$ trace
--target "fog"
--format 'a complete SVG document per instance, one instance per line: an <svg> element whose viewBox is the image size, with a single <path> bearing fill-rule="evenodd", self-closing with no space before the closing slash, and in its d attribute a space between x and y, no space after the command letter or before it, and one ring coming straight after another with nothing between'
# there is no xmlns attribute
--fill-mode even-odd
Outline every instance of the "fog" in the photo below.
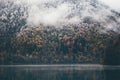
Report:
<svg viewBox="0 0 120 80"><path fill-rule="evenodd" d="M111 8L108 7L111 6L112 8L119 9L119 6L115 5L115 3L114 1L114 4L110 4L112 3L111 0L107 2L107 0L105 1L102 0L103 3L99 2L95 0L0 0L1 1L7 2L8 1L13 1L15 4L20 5L27 6L28 8L28 16L26 20L27 24L27 25L32 26L37 26L43 24L41 25L48 26L52 26L59 27L69 25L77 25L83 22L84 18L86 18L87 17L92 19L93 20L101 23L101 27L102 25L105 29L106 30L112 30L117 31L119 26L120 20L120 18L111 12ZM113 16L116 21L110 20L111 19L107 16ZM104 5L105 2L108 6ZM116 3L120 3L118 2L116 2Z"/></svg>

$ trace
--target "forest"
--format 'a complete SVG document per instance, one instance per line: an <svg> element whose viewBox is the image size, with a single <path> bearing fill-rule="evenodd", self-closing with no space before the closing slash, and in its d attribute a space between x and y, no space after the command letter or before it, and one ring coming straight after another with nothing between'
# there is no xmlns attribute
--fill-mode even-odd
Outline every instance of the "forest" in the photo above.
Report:
<svg viewBox="0 0 120 80"><path fill-rule="evenodd" d="M109 34L101 34L96 30L94 28L90 28L89 32L87 29L86 31L80 27L77 27L75 26L71 28L56 29L52 27L42 28L44 29L39 30L39 28L32 29L28 31L24 30L24 31L18 34L14 34L12 31L12 30L8 32L1 32L0 35L0 64L77 64L81 63L83 64L87 63L98 64L119 64L120 58L120 35L116 33L111 31ZM85 25L84 23L82 26Z"/></svg>
<svg viewBox="0 0 120 80"><path fill-rule="evenodd" d="M45 25L32 26L26 25L26 21L27 15L25 16L27 9L26 7L16 6L15 4L12 8L11 6L13 5L12 3L6 4L7 5L1 3L0 8L2 8L1 10L1 14L3 14L7 17L5 17L1 15L0 18L0 64L113 64L115 65L120 64L120 35L119 33L112 30L105 31L105 32L100 30L104 30L99 21L94 20L90 17L85 17L82 22L83 23L79 23L79 25L64 25L63 28L57 28L54 26L43 26ZM108 18L112 20L112 21L117 22L113 15ZM116 12L112 12L115 14L120 18L120 14Z"/></svg>

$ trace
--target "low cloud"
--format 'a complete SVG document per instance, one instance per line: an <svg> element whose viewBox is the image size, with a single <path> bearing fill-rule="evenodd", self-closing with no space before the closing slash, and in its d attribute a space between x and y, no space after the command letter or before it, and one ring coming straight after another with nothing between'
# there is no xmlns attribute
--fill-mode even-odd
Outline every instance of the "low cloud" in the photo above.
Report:
<svg viewBox="0 0 120 80"><path fill-rule="evenodd" d="M57 25L61 25L59 24L67 22L65 21L67 16L71 13L70 11L71 9L70 4L66 3L62 3L64 4L61 4L55 7L51 6L47 7L42 7L42 8L35 5L31 7L29 11L29 16L27 20L29 24L30 23L37 25L39 24L52 25L50 26L55 25L53 26Z"/></svg>
<svg viewBox="0 0 120 80"><path fill-rule="evenodd" d="M44 26L50 26L59 27L69 25L76 25L83 22L86 17L88 18L92 18L92 20L93 20L100 23L103 28L104 26L105 30L112 30L116 31L119 26L118 24L120 23L120 18L113 13L110 8L99 2L97 1L99 0L10 0L13 1L15 4L20 5L27 6L28 8L27 13L28 13L26 21L28 26L38 26L42 24ZM111 18L107 16L112 16ZM11 1L9 0L4 0L7 1ZM114 17L114 21L113 19Z"/></svg>

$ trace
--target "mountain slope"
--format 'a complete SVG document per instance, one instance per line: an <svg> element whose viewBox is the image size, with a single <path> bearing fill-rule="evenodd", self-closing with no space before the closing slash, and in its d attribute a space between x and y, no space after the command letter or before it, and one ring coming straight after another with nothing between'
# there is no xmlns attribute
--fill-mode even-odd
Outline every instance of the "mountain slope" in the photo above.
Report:
<svg viewBox="0 0 120 80"><path fill-rule="evenodd" d="M0 25L1 23L0 30L0 64L56 64L71 63L69 64L78 63L88 63L113 64L119 64L119 59L120 55L119 48L120 37L119 33L120 27L120 13L116 12L105 5L96 0L48 0L44 1L42 0L38 1L36 0L33 2L28 2L23 0L17 1L12 0L12 1L8 0L4 1L0 0ZM118 57L110 57L114 55ZM118 62L116 63L116 59Z"/></svg>

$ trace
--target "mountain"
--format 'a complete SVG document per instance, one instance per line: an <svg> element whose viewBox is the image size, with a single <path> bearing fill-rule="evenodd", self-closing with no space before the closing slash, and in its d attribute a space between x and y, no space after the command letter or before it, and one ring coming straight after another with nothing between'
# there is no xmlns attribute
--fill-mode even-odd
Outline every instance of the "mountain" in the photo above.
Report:
<svg viewBox="0 0 120 80"><path fill-rule="evenodd" d="M119 60L120 54L119 50L120 44L120 13L110 9L109 7L96 0L47 0L45 1L41 0L39 1L37 0L29 2L23 0L17 1L12 0L12 1L8 0L4 1L0 0L0 25L1 23L0 30L0 64L67 64L85 63L114 64L120 64Z"/></svg>

